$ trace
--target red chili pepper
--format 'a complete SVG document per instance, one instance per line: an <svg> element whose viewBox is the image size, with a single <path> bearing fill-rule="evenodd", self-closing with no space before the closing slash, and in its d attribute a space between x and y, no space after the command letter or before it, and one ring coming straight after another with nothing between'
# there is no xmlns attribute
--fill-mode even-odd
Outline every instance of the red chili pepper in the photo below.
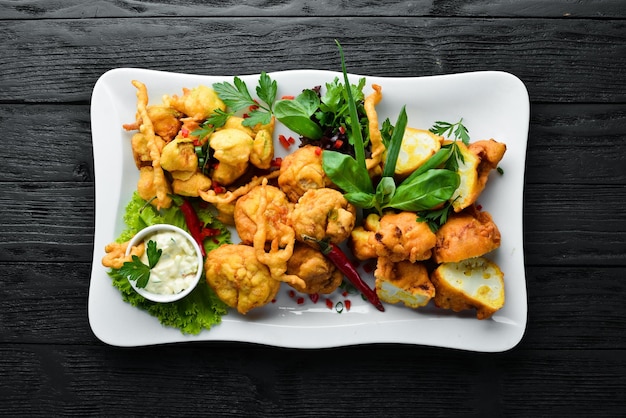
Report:
<svg viewBox="0 0 626 418"><path fill-rule="evenodd" d="M381 312L385 310L374 289L372 289L365 283L352 263L339 247L336 244L322 240L318 240L312 237L304 236L304 240L314 240L319 246L321 251L347 278L367 299L371 303Z"/></svg>
<svg viewBox="0 0 626 418"><path fill-rule="evenodd" d="M296 97L292 95L284 95L286 96L282 96L281 99L286 100L292 100Z"/></svg>
<svg viewBox="0 0 626 418"><path fill-rule="evenodd" d="M288 140L285 136L281 134L281 135L278 136L279 141L281 144L285 149L289 149L291 144L290 144Z"/></svg>
<svg viewBox="0 0 626 418"><path fill-rule="evenodd" d="M334 144L334 148L338 149L342 147L343 143L343 141L341 140L336 140Z"/></svg>
<svg viewBox="0 0 626 418"><path fill-rule="evenodd" d="M320 147L316 147L315 152L316 155L318 156L322 154L322 149Z"/></svg>
<svg viewBox="0 0 626 418"><path fill-rule="evenodd" d="M188 131L190 130L184 127L181 130L181 135L183 138L187 138L188 137L190 132Z"/></svg>
<svg viewBox="0 0 626 418"><path fill-rule="evenodd" d="M206 253L203 242L205 237L203 235L204 224L200 220L198 216L190 202L184 199L181 199L182 202L179 207L184 216L186 223L191 235L198 244L201 250L203 257L206 256Z"/></svg>

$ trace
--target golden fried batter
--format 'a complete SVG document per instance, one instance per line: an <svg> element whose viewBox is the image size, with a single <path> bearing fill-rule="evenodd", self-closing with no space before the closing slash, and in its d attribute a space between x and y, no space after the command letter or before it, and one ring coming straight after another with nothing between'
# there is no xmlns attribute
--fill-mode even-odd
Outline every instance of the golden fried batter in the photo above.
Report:
<svg viewBox="0 0 626 418"><path fill-rule="evenodd" d="M348 238L355 224L356 218L356 208L346 200L341 192L328 188L308 190L298 201L290 215L290 224L294 229L298 240L304 242L304 236L312 237L318 240L328 239L334 243L339 243Z"/></svg>
<svg viewBox="0 0 626 418"><path fill-rule="evenodd" d="M325 294L329 294L336 290L343 280L343 275L332 262L327 259L321 252L305 244L297 242L295 245L293 254L287 264L287 273L298 276L306 283L306 287L302 287L297 284L290 285L300 292L311 294L318 293Z"/></svg>
<svg viewBox="0 0 626 418"><path fill-rule="evenodd" d="M225 129L214 132L211 136L209 144L214 151L214 156L219 162L212 175L212 179L221 185L229 185L236 181L240 176L244 174L249 165L249 160L253 147L253 140L251 136L241 130L235 129Z"/></svg>
<svg viewBox="0 0 626 418"><path fill-rule="evenodd" d="M253 188L246 194L239 198L235 204L234 215L234 219L237 232L243 243L248 244L252 244L257 230L257 221L261 203L260 204L261 196L265 195L267 202L262 218L267 227L266 240L271 241L277 238L280 240L279 244L282 248L287 244L279 234L279 224L287 224L288 220L288 215L293 205L287 199L284 193L279 189L273 186L267 185L261 185Z"/></svg>
<svg viewBox="0 0 626 418"><path fill-rule="evenodd" d="M490 173L494 168L495 170L502 159L506 151L506 144L497 142L493 139L477 141L469 145L469 151L479 158L480 162L477 168L478 176L478 184L477 186L478 194L482 193L486 185Z"/></svg>
<svg viewBox="0 0 626 418"><path fill-rule="evenodd" d="M188 180L196 171L198 167L198 158L194 148L193 142L189 139L177 137L166 145L163 149L161 155L161 167L172 174L174 178L181 180Z"/></svg>
<svg viewBox="0 0 626 418"><path fill-rule="evenodd" d="M183 96L179 97L176 95L164 97L163 101L166 106L171 107L188 116L198 121L203 120L210 116L216 109L227 110L225 105L214 90L204 85L200 85L192 89L183 88Z"/></svg>
<svg viewBox="0 0 626 418"><path fill-rule="evenodd" d="M219 298L229 306L236 309L240 314L245 314L252 309L263 306L272 301L279 289L281 283L273 279L267 266L258 261L255 255L255 250L250 246L238 244L227 244L209 252L205 264L206 279L208 284L216 293Z"/></svg>
<svg viewBox="0 0 626 418"><path fill-rule="evenodd" d="M451 262L458 262L465 259L481 256L499 247L501 240L501 236L499 231L490 214L485 211L479 211L473 206L472 206L457 214L452 214L447 221L436 233L437 241L436 245L433 251L433 260L438 263Z"/></svg>
<svg viewBox="0 0 626 418"><path fill-rule="evenodd" d="M332 182L326 175L322 167L322 153L320 148L315 146L308 145L298 149L284 158L281 164L278 180L278 184L292 202L297 202L300 197L308 190L322 188L331 186Z"/></svg>
<svg viewBox="0 0 626 418"><path fill-rule="evenodd" d="M211 179L199 172L193 172L192 176L185 180L176 179L176 177L172 182L172 189L175 194L184 196L195 197L199 196L200 191L207 190L211 187L212 183Z"/></svg>
<svg viewBox="0 0 626 418"><path fill-rule="evenodd" d="M152 159L150 154L150 150L148 146L148 138L142 132L137 132L132 136L131 141L131 146L136 166L138 169L145 166L152 166ZM161 152L165 144L165 140L164 142L162 138L155 136L154 140L157 147Z"/></svg>
<svg viewBox="0 0 626 418"><path fill-rule="evenodd" d="M377 226L370 226L373 230L374 234L369 236L369 244L375 249L377 256L389 258L393 262L397 262L405 260L412 262L429 259L432 253L432 249L436 243L436 236L430 229L426 223L417 221L417 214L410 212L402 212L398 213L386 213L380 220ZM376 223L371 221L368 216L370 223Z"/></svg>
<svg viewBox="0 0 626 418"><path fill-rule="evenodd" d="M128 256L125 254L128 247L129 241L122 243L117 243L115 242L105 245L105 255L102 259L102 266L117 269L121 268L125 262L129 262L132 261L132 256L135 255L141 257L145 251L145 247L144 243L140 243L139 245L132 247Z"/></svg>
<svg viewBox="0 0 626 418"><path fill-rule="evenodd" d="M382 168L381 166L386 149L379 128L378 116L375 107L382 99L382 87L373 83L372 87L374 92L365 98L364 103L364 107L368 121L368 125L371 145L371 157L366 160L366 166L369 172L372 177L382 174Z"/></svg>
<svg viewBox="0 0 626 418"><path fill-rule="evenodd" d="M171 193L169 182L161 182L159 187L155 175L154 167L149 166L140 168L139 173L139 178L137 184L137 191L139 196L146 201L151 201L158 195L159 191L165 191L166 195ZM169 207L171 204L171 199L168 195L166 202L169 201L169 205L164 207Z"/></svg>
<svg viewBox="0 0 626 418"><path fill-rule="evenodd" d="M393 304L403 302L407 307L416 308L427 305L428 303L435 294L435 289L429 278L428 270L423 263L412 263L408 261L402 261L395 263L384 257L379 257L377 264L377 268L374 273L376 280L376 291L381 301L387 302Z"/></svg>

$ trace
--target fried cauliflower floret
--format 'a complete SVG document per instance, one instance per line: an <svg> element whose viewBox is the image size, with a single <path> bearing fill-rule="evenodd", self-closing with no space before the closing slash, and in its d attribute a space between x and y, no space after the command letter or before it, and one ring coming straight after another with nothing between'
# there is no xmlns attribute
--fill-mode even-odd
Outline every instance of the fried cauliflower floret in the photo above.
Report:
<svg viewBox="0 0 626 418"><path fill-rule="evenodd" d="M360 260L365 260L378 257L375 246L375 241L373 237L375 233L372 231L367 230L362 226L357 226L352 230L348 244L354 256Z"/></svg>
<svg viewBox="0 0 626 418"><path fill-rule="evenodd" d="M428 303L435 294L435 289L429 278L428 270L423 263L412 263L408 261L402 261L397 263L391 262L388 258L380 257L377 262L377 267L374 273L376 280L375 285L377 294L381 301L394 304L399 303L404 303L407 307L416 308L427 305Z"/></svg>
<svg viewBox="0 0 626 418"><path fill-rule="evenodd" d="M387 257L393 262L397 262L405 260L412 262L429 259L432 254L432 250L436 243L436 236L430 229L426 223L417 221L417 215L412 212L402 212L398 213L386 213L377 223L375 219L376 215L369 219L370 228L374 228L374 234L369 236L369 243L375 250L378 257Z"/></svg>
<svg viewBox="0 0 626 418"><path fill-rule="evenodd" d="M420 166L440 149L443 138L429 131L407 127L403 136L400 150L398 156L395 169L395 174L400 177L406 177Z"/></svg>
<svg viewBox="0 0 626 418"><path fill-rule="evenodd" d="M433 251L433 260L438 263L451 262L457 262L470 258L481 256L499 247L501 242L501 235L489 212L477 210L474 205L457 214L452 214L447 221L436 233L437 240L436 245Z"/></svg>
<svg viewBox="0 0 626 418"><path fill-rule="evenodd" d="M478 257L455 263L443 263L431 273L431 280L436 290L434 298L435 305L441 308L450 309L456 312L469 309L476 309L476 318L481 319L490 318L494 313L503 307L505 299L503 273L497 265L483 257Z"/></svg>
<svg viewBox="0 0 626 418"><path fill-rule="evenodd" d="M163 101L164 105L173 108L186 115L198 121L206 119L217 109L225 111L226 107L215 91L207 86L200 85L192 89L183 88L183 97L175 95L171 96L164 96Z"/></svg>
<svg viewBox="0 0 626 418"><path fill-rule="evenodd" d="M356 208L346 200L341 192L328 188L308 190L298 201L290 215L290 223L294 230L298 240L304 242L306 236L321 240L329 239L332 243L339 243L348 238L355 224L356 218Z"/></svg>
<svg viewBox="0 0 626 418"><path fill-rule="evenodd" d="M126 253L129 241L122 243L110 243L105 246L105 255L101 261L103 266L118 269L122 267L124 263L132 261L132 256L135 255L141 257L144 253L145 249L145 245L142 243L131 248L130 252L127 256Z"/></svg>
<svg viewBox="0 0 626 418"><path fill-rule="evenodd" d="M222 185L229 185L236 181L247 170L251 153L253 148L253 140L251 136L239 129L224 129L215 132L211 135L209 144L214 151L214 156L219 162L212 175L212 179Z"/></svg>
<svg viewBox="0 0 626 418"><path fill-rule="evenodd" d="M292 202L297 202L300 197L308 190L328 187L332 184L330 180L326 175L322 167L322 162L321 149L315 146L307 145L286 156L281 163L280 172L278 179L278 184Z"/></svg>
<svg viewBox="0 0 626 418"><path fill-rule="evenodd" d="M234 219L236 230L243 244L252 244L258 227L257 222L261 196L263 192L267 203L262 218L266 226L266 240L271 241L278 238L280 247L284 247L287 243L279 240L286 237L281 237L279 225L286 225L288 222L288 216L293 204L288 201L284 193L276 187L268 185L261 185L253 188L246 194L241 197L236 201L234 209Z"/></svg>
<svg viewBox="0 0 626 418"><path fill-rule="evenodd" d="M177 137L166 145L163 149L161 155L161 167L171 173L176 178L183 180L189 179L196 171L198 167L198 160L192 140Z"/></svg>
<svg viewBox="0 0 626 418"><path fill-rule="evenodd" d="M212 183L211 179L199 172L194 172L192 176L185 180L177 179L172 180L172 189L175 194L185 196L194 197L198 197L200 191L208 190L211 187Z"/></svg>
<svg viewBox="0 0 626 418"><path fill-rule="evenodd" d="M162 105L154 105L147 108L148 115L153 124L155 134L160 137L166 142L171 141L176 136L180 129L182 124L180 120L181 113L170 107Z"/></svg>
<svg viewBox="0 0 626 418"><path fill-rule="evenodd" d="M269 130L262 129L256 133L253 141L253 145L250 156L250 163L256 167L262 169L270 169L272 161L274 157L274 150L272 134Z"/></svg>
<svg viewBox="0 0 626 418"><path fill-rule="evenodd" d="M311 294L317 293L328 294L336 290L343 280L343 275L332 262L327 259L321 252L305 244L300 243L296 243L293 254L287 264L287 273L295 275L299 277L306 283L306 287L301 287L297 283L290 285L300 292Z"/></svg>
<svg viewBox="0 0 626 418"><path fill-rule="evenodd" d="M268 267L258 261L255 255L255 250L250 246L238 244L227 244L209 252L205 263L206 281L222 301L242 314L247 314L251 309L267 305L276 295L280 286L280 282L273 279L270 274Z"/></svg>

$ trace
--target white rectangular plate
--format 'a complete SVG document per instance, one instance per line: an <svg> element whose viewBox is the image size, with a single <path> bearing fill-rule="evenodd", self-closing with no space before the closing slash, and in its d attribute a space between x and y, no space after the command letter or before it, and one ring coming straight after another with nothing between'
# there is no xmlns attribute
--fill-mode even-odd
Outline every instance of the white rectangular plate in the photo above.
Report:
<svg viewBox="0 0 626 418"><path fill-rule="evenodd" d="M529 102L527 90L521 81L511 74L500 72L479 72L416 78L366 77L365 95L369 94L374 83L382 86L383 99L377 107L381 121L388 117L394 123L402 105L406 105L409 126L428 130L436 120L455 122L462 117L473 141L492 138L507 144L507 151L500 165L504 174L493 173L478 203L492 215L502 234L502 246L488 256L501 267L505 275L506 305L489 320L476 320L473 312L455 313L430 306L415 310L398 305L386 305L386 312L381 313L358 296L350 295L351 309L340 314L326 307L324 296L315 304L307 297L302 305L288 294L289 286L283 285L275 302L242 316L234 311L223 317L222 323L197 335L183 335L179 330L162 326L156 318L124 302L101 263L105 245L115 240L123 228L122 214L136 186L138 172L134 164L129 140L131 134L122 130L122 124L133 122L136 111L136 90L130 82L136 79L147 85L151 103L159 103L164 94L182 94L183 87L191 88L201 84L210 86L215 82L232 81L233 76L200 76L130 68L110 70L97 81L92 96L91 113L96 189L96 213L94 251L88 310L91 327L96 336L105 343L117 346L138 346L189 341L235 341L296 348L320 348L372 343L402 343L445 347L484 352L505 351L515 346L524 334L527 318L527 302L523 250L523 188L529 117ZM278 82L278 96L299 94L301 90L330 82L342 73L313 70L299 70L271 73L271 77ZM253 92L259 75L240 76ZM295 135L277 123L275 134ZM335 303L346 298L337 292L331 296ZM361 76L350 75L351 82L356 83ZM364 273L366 280L373 284L373 277ZM281 147L277 145L276 150L280 157Z"/></svg>

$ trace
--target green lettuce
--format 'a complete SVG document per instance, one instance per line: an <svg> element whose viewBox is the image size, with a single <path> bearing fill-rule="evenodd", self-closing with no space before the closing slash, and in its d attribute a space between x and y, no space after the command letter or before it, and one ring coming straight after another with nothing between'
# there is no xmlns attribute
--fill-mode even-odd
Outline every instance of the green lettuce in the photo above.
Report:
<svg viewBox="0 0 626 418"><path fill-rule="evenodd" d="M124 301L136 307L144 310L159 320L161 324L179 329L184 334L198 334L204 329L209 329L213 326L219 324L222 316L228 313L228 306L221 301L207 283L203 276L194 290L184 298L178 301L170 303L160 303L149 301L137 293L131 286L127 278L119 273L119 269L111 269L108 274L112 279L112 283L120 292ZM124 218L125 228L116 240L118 242L126 242L140 230L153 224L166 223L174 225L187 230L183 213L174 205L170 208L158 211L144 200L135 192L126 207ZM209 210L199 210L196 206L196 211L200 219L209 227L218 229L222 232L217 236L206 239L204 245L207 252L230 241L230 234L223 224L213 217Z"/></svg>

